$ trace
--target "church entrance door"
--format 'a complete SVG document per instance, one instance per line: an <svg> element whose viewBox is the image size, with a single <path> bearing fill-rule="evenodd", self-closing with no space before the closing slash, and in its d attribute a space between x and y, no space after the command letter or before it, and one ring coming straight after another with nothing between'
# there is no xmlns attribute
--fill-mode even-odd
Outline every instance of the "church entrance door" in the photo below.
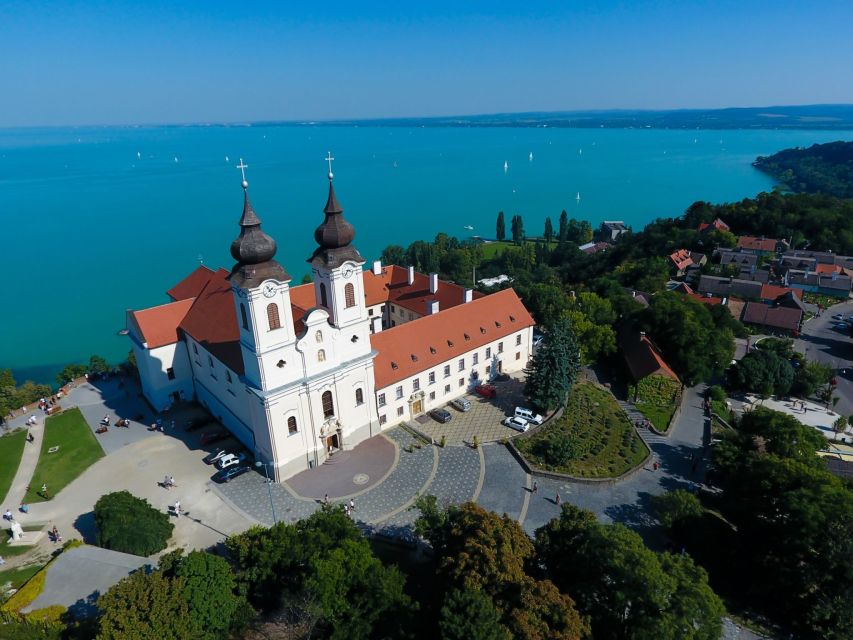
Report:
<svg viewBox="0 0 853 640"><path fill-rule="evenodd" d="M419 399L412 402L412 414L417 415L423 413L423 399Z"/></svg>

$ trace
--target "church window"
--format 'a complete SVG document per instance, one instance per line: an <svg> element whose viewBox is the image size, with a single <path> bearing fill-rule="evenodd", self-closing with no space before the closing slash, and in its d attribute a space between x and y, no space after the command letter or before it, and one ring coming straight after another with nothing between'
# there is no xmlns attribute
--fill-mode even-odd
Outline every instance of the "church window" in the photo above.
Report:
<svg viewBox="0 0 853 640"><path fill-rule="evenodd" d="M451 375L450 366L451 365L445 365L443 370L443 374L445 378L449 377Z"/></svg>
<svg viewBox="0 0 853 640"><path fill-rule="evenodd" d="M491 358L491 347L487 347L485 355L486 359Z"/></svg>
<svg viewBox="0 0 853 640"><path fill-rule="evenodd" d="M430 384L434 384L435 382L435 372L429 372L428 377L428 383Z"/></svg>
<svg viewBox="0 0 853 640"><path fill-rule="evenodd" d="M384 393L380 393L382 394L378 394L378 406L383 408L386 404L386 397Z"/></svg>
<svg viewBox="0 0 853 640"><path fill-rule="evenodd" d="M404 412L404 408L402 407L398 407L397 410L397 416L403 416Z"/></svg>
<svg viewBox="0 0 853 640"><path fill-rule="evenodd" d="M174 380L176 376L175 375L174 369L170 367L166 371L168 380Z"/></svg>
<svg viewBox="0 0 853 640"><path fill-rule="evenodd" d="M465 364L464 357L463 359L459 359L458 364L458 369L459 371L463 371L465 368Z"/></svg>
<svg viewBox="0 0 853 640"><path fill-rule="evenodd" d="M465 382L464 378L459 378L458 385L460 388L465 386Z"/></svg>
<svg viewBox="0 0 853 640"><path fill-rule="evenodd" d="M347 308L356 306L354 285L351 283L347 283L344 288L345 300L345 305Z"/></svg>
<svg viewBox="0 0 853 640"><path fill-rule="evenodd" d="M292 435L298 432L298 428L297 421L295 417L291 416L287 420L288 433Z"/></svg>
<svg viewBox="0 0 853 640"><path fill-rule="evenodd" d="M413 392L416 392L420 390L420 382L418 378L415 378L412 384Z"/></svg>
<svg viewBox="0 0 853 640"><path fill-rule="evenodd" d="M520 346L522 341L522 337L519 333L516 337L516 346Z"/></svg>
<svg viewBox="0 0 853 640"><path fill-rule="evenodd" d="M267 305L267 312L269 327L269 331L275 330L281 328L281 325L278 305L275 303L271 303Z"/></svg>
<svg viewBox="0 0 853 640"><path fill-rule="evenodd" d="M324 362L326 359L326 355L324 350L320 349L317 353L317 358L318 362Z"/></svg>
<svg viewBox="0 0 853 640"><path fill-rule="evenodd" d="M358 388L355 392L355 398L357 407L358 406L363 404L364 402L362 389Z"/></svg>
<svg viewBox="0 0 853 640"><path fill-rule="evenodd" d="M429 393L429 400L432 401L434 401L436 397L436 393L434 391Z"/></svg>
<svg viewBox="0 0 853 640"><path fill-rule="evenodd" d="M368 312L369 316L373 316L374 314L374 309L370 308Z"/></svg>
<svg viewBox="0 0 853 640"><path fill-rule="evenodd" d="M479 354L475 352L472 356L474 366L475 365L477 365L479 360Z"/></svg>
<svg viewBox="0 0 853 640"><path fill-rule="evenodd" d="M379 416L379 424L381 425L385 425L387 421L387 418L385 414Z"/></svg>
<svg viewBox="0 0 853 640"><path fill-rule="evenodd" d="M520 352L516 352L515 357L516 360L520 360L521 356L521 354Z"/></svg>
<svg viewBox="0 0 853 640"><path fill-rule="evenodd" d="M315 334L315 342L318 343L322 343L323 339L323 336L322 331L318 330Z"/></svg>
<svg viewBox="0 0 853 640"><path fill-rule="evenodd" d="M322 395L322 402L324 417L327 418L335 416L334 405L331 391L325 391Z"/></svg>
<svg viewBox="0 0 853 640"><path fill-rule="evenodd" d="M403 397L403 387L401 386L397 386L395 390L396 399L402 399Z"/></svg>
<svg viewBox="0 0 853 640"><path fill-rule="evenodd" d="M451 388L452 387L448 384L449 385L445 385L444 389L444 393L449 395Z"/></svg>
<svg viewBox="0 0 853 640"><path fill-rule="evenodd" d="M246 309L245 305L242 303L240 303L240 308L242 327L244 330L248 330L248 321Z"/></svg>
<svg viewBox="0 0 853 640"><path fill-rule="evenodd" d="M499 342L498 345L498 353L503 353L503 342Z"/></svg>
<svg viewBox="0 0 853 640"><path fill-rule="evenodd" d="M321 306L328 307L327 297L327 293L325 283L320 283L319 290L320 288L320 302Z"/></svg>

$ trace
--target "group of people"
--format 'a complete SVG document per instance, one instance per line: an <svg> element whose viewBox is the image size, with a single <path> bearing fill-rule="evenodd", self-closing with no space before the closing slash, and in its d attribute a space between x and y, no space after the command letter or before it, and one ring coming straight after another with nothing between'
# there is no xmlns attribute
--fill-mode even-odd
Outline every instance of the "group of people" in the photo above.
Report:
<svg viewBox="0 0 853 640"><path fill-rule="evenodd" d="M43 398L39 399L38 408L46 412L53 406L57 404L58 400L57 396L52 396L49 398Z"/></svg>
<svg viewBox="0 0 853 640"><path fill-rule="evenodd" d="M355 509L354 499L350 498L349 502L344 502L343 506L345 514L349 517L354 517L354 513ZM324 494L324 504L329 505L330 503L330 499L328 494Z"/></svg>
<svg viewBox="0 0 853 640"><path fill-rule="evenodd" d="M175 482L173 477L169 475L165 475L162 483L163 487L169 490L173 487L177 486Z"/></svg>

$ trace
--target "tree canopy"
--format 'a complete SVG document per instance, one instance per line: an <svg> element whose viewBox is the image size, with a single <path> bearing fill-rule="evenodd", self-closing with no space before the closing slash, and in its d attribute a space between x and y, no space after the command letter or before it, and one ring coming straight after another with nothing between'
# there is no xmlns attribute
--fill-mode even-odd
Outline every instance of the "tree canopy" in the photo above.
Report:
<svg viewBox="0 0 853 640"><path fill-rule="evenodd" d="M794 382L794 370L789 361L781 357L775 351L764 349L755 349L739 361L732 371L730 378L731 383L734 388L756 393L771 395L784 395L788 393Z"/></svg>
<svg viewBox="0 0 853 640"><path fill-rule="evenodd" d="M526 377L525 394L539 411L547 412L564 405L580 368L580 353L576 343L573 331L567 318L558 321L545 336L542 343L534 355L525 371Z"/></svg>
<svg viewBox="0 0 853 640"><path fill-rule="evenodd" d="M174 528L167 513L154 508L148 501L134 496L125 490L102 495L97 501L94 508L95 522L97 526L97 544L108 549L144 556L149 556L165 548Z"/></svg>
<svg viewBox="0 0 853 640"><path fill-rule="evenodd" d="M812 193L821 193L842 198L853 198L853 142L845 141L839 141L822 144L815 144L810 147L786 149L769 156L759 156L753 165L771 175L793 191Z"/></svg>

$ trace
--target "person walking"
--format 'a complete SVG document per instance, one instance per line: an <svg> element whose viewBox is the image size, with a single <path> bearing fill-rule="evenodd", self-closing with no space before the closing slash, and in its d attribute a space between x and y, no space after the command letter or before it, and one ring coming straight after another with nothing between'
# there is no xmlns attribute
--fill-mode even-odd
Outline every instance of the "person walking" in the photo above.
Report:
<svg viewBox="0 0 853 640"><path fill-rule="evenodd" d="M354 500L351 498L349 503L349 507L351 512L354 512L355 507L354 504Z"/></svg>
<svg viewBox="0 0 853 640"><path fill-rule="evenodd" d="M532 493L535 494L538 492L538 484L536 480L534 480L532 489Z"/></svg>
<svg viewBox="0 0 853 640"><path fill-rule="evenodd" d="M174 505L174 510L176 517L180 518L181 512L181 508L180 501L176 501Z"/></svg>
<svg viewBox="0 0 853 640"><path fill-rule="evenodd" d="M48 489L46 483L44 483L41 488L41 492L42 496L46 499L48 499Z"/></svg>
<svg viewBox="0 0 853 640"><path fill-rule="evenodd" d="M168 490L170 489L170 478L167 474L166 476L165 474L163 482L163 487Z"/></svg>
<svg viewBox="0 0 853 640"><path fill-rule="evenodd" d="M556 494L555 501L555 503L558 507L561 506L561 497L558 491Z"/></svg>

